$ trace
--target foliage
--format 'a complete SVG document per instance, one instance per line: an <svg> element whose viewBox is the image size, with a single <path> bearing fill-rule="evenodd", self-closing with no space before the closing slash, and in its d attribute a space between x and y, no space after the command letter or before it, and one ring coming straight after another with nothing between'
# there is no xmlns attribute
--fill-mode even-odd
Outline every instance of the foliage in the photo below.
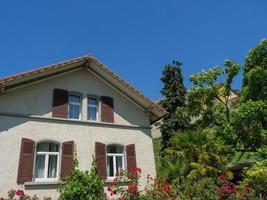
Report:
<svg viewBox="0 0 267 200"><path fill-rule="evenodd" d="M261 160L263 161L256 162L252 167L245 170L245 177L246 177L243 183L243 184L252 188L254 188L255 191L257 196L260 198L258 199L266 199L267 197L267 160Z"/></svg>
<svg viewBox="0 0 267 200"><path fill-rule="evenodd" d="M161 154L162 144L161 146L162 141L161 137L159 138L157 138L153 139L153 145L155 160L156 170L158 173L161 167Z"/></svg>
<svg viewBox="0 0 267 200"><path fill-rule="evenodd" d="M202 179L201 179L196 182L192 183L192 181L187 179L186 180L183 184L180 184L176 186L176 189L179 195L177 198L179 200L187 200L191 199L198 200L214 200L219 199L218 191L216 189L216 182L214 178L210 178L206 177Z"/></svg>
<svg viewBox="0 0 267 200"><path fill-rule="evenodd" d="M173 61L173 63L166 65L162 73L163 75L161 79L164 85L164 86L161 92L164 98L160 103L163 108L167 111L167 115L164 117L162 127L161 125L161 130L163 141L162 139L163 144L162 146L163 150L169 146L169 140L171 136L175 133L180 130L184 130L188 126L189 122L189 118L187 117L186 108L186 89L183 84L183 77L181 71L181 65L183 64L178 61Z"/></svg>
<svg viewBox="0 0 267 200"><path fill-rule="evenodd" d="M225 166L228 162L227 152L228 154L229 150L229 146L225 145L223 141L216 138L213 131L209 130L197 131L190 130L176 135L171 139L171 147L166 149L166 155L162 161L162 175L167 178L168 181L172 181L175 183L182 183L185 178L196 181L204 177L213 177L217 176L217 174L225 171ZM231 176L230 172L227 173Z"/></svg>
<svg viewBox="0 0 267 200"><path fill-rule="evenodd" d="M233 113L233 117L232 122L233 130L236 135L235 136L238 143L242 143L243 144L245 149L252 150L256 151L259 148L263 145L267 145L267 130L263 129L262 119L267 118L267 104L260 100L261 101L249 101L245 103L241 103L237 109Z"/></svg>
<svg viewBox="0 0 267 200"><path fill-rule="evenodd" d="M6 199L2 197L0 197L0 200L39 200L41 199L37 197L37 195L32 196L25 194L26 193L22 190L18 189L19 190L10 190L8 193L8 198ZM51 200L51 198L49 197L44 197L43 200Z"/></svg>
<svg viewBox="0 0 267 200"><path fill-rule="evenodd" d="M82 171L76 168L72 171L71 176L66 179L59 189L60 195L59 199L62 200L76 199L77 200L102 200L106 199L106 196L104 192L104 183L102 179L98 175L95 161L93 161L92 167L90 171Z"/></svg>
<svg viewBox="0 0 267 200"><path fill-rule="evenodd" d="M218 135L229 144L230 144L237 150L242 149L242 151L252 151L256 152L260 151L260 148L267 144L267 133L264 129L264 119L266 119L267 107L265 102L261 100L253 102L249 101L240 103L235 107L230 108L230 104L229 100L232 89L232 84L234 77L238 74L240 67L232 61L225 61L225 68L217 67L191 76L190 80L196 85L191 89L188 95L189 107L189 111L190 115L199 119L201 125L204 127L212 126L217 128ZM248 72L248 73L252 73L253 69ZM222 80L223 82L218 82L218 80Z"/></svg>
<svg viewBox="0 0 267 200"><path fill-rule="evenodd" d="M195 85L189 90L187 97L187 105L184 106L180 113L172 116L178 121L180 116L191 117L191 124L183 129L177 130L169 126L170 138L170 142L164 152L163 157L159 159L157 154L157 169L160 176L166 178L167 181L173 184L173 189L179 194L178 199L266 199L267 191L266 172L267 166L267 53L267 40L263 40L259 45L252 49L246 59L244 69L244 77L241 98L235 99L234 104L231 98L239 94L232 89L232 85L235 78L242 68L232 61L226 60L223 67L217 67L192 75L189 80ZM249 167L244 172L242 171L245 167ZM172 108L174 113L178 111ZM219 178L217 174L222 174Z"/></svg>
<svg viewBox="0 0 267 200"><path fill-rule="evenodd" d="M194 87L190 90L188 95L189 109L189 114L193 117L198 117L204 127L218 125L216 126L220 126L225 123L229 123L230 121L229 96L230 97L232 90L231 86L234 78L238 73L240 69L240 67L232 61L227 60L224 62L225 68L218 67L205 71L199 73L191 76L190 79L194 84ZM217 80L221 78L223 74L225 78L223 83L218 83Z"/></svg>
<svg viewBox="0 0 267 200"><path fill-rule="evenodd" d="M245 102L249 100L257 101L258 100L267 100L267 40L262 40L259 45L251 49L247 57L246 58L244 68L244 75L242 91L242 100Z"/></svg>
<svg viewBox="0 0 267 200"><path fill-rule="evenodd" d="M136 167L126 172L121 176L114 179L110 185L109 184L108 191L110 192L111 198L112 196L116 196L118 200L160 200L164 199L169 200L174 200L176 195L175 196L174 191L171 185L165 181L162 180L158 178L153 178L149 175L147 175L147 186L146 186L144 191L140 190L139 179L140 179L142 170L140 168ZM126 186L119 184L123 182L127 184Z"/></svg>

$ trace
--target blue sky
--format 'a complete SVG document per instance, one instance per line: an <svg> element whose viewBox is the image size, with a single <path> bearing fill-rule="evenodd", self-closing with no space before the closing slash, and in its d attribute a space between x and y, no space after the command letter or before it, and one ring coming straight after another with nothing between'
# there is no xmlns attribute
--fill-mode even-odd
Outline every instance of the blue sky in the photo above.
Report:
<svg viewBox="0 0 267 200"><path fill-rule="evenodd" d="M165 64L170 63L174 58L183 62L183 72L186 86L190 88L189 75L216 65L222 65L225 59L232 59L241 65L250 48L254 46L263 38L267 38L267 0L226 0L222 1L206 0L137 0L133 1L121 0L106 1L102 0L55 0L38 1L34 0L20 1L1 1L0 2L0 77L23 71L90 53L99 59L113 70L148 96L153 99L159 98L162 85L160 81L161 72ZM234 87L239 89L242 77L241 75L235 80Z"/></svg>

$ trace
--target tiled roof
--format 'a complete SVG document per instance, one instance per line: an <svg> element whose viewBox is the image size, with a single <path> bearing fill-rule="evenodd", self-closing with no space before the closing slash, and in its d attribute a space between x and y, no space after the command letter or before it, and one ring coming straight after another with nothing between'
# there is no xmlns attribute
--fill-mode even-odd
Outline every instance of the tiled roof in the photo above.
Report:
<svg viewBox="0 0 267 200"><path fill-rule="evenodd" d="M50 70L62 67L63 66L77 62L83 60L87 60L92 55L85 55L87 56L78 57L73 59L67 60L53 64L45 66L44 66L27 71L11 75L6 77L0 78L0 83L3 82L7 82L15 79L19 79L23 77L29 76L35 74L36 74Z"/></svg>

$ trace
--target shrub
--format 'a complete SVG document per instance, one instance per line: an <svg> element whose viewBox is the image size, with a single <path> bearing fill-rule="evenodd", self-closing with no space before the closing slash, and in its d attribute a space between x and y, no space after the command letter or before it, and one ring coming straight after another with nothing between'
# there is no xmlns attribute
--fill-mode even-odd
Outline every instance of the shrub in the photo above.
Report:
<svg viewBox="0 0 267 200"><path fill-rule="evenodd" d="M125 173L121 176L114 179L110 185L109 184L108 191L109 191L111 196L117 195L118 199L119 200L160 200L164 199L169 200L174 200L175 198L174 191L171 185L165 181L157 178L152 178L149 174L147 177L147 185L144 190L140 190L139 179L140 179L142 170L140 168L136 167ZM126 187L125 185L121 185L121 183L126 183Z"/></svg>
<svg viewBox="0 0 267 200"><path fill-rule="evenodd" d="M39 200L41 199L37 197L37 195L32 196L25 194L26 193L22 190L18 189L19 190L13 190L13 189L8 192L8 197L7 199L3 197L0 197L0 200ZM44 197L43 200L51 200L51 198L49 197Z"/></svg>
<svg viewBox="0 0 267 200"><path fill-rule="evenodd" d="M267 159L264 160L260 161L255 163L252 167L245 170L245 179L243 183L244 187L251 188L255 189L256 197L257 195L259 199L266 199L267 197Z"/></svg>
<svg viewBox="0 0 267 200"><path fill-rule="evenodd" d="M99 176L97 172L95 161L93 161L92 167L90 171L82 171L80 170L75 168L71 174L71 176L66 179L64 183L60 186L59 190L60 194L59 200L68 200L72 199L79 200L102 200L106 199L106 196L104 192L104 183L102 179Z"/></svg>

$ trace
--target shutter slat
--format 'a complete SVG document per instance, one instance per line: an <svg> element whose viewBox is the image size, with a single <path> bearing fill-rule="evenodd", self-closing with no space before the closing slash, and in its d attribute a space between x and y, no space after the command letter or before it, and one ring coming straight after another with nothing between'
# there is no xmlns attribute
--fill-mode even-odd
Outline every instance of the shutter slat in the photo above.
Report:
<svg viewBox="0 0 267 200"><path fill-rule="evenodd" d="M114 107L113 98L111 97L105 96L101 96L100 101L101 99L101 121L103 122L114 123Z"/></svg>
<svg viewBox="0 0 267 200"><path fill-rule="evenodd" d="M127 145L126 148L127 165L127 170L129 171L133 168L137 166L136 163L136 157L135 144L129 144L131 145Z"/></svg>
<svg viewBox="0 0 267 200"><path fill-rule="evenodd" d="M69 142L64 142L62 145L62 151L61 168L61 172L60 176L61 180L63 180L67 177L70 176L73 169L73 159L74 145L74 141L67 141Z"/></svg>
<svg viewBox="0 0 267 200"><path fill-rule="evenodd" d="M54 89L53 96L53 102L52 113L52 117L65 118L69 117L68 116L68 91L61 89Z"/></svg>
<svg viewBox="0 0 267 200"><path fill-rule="evenodd" d="M18 170L17 182L18 184L22 184L26 182L31 182L33 178L33 168L34 162L35 146L35 142L32 140L26 138L22 138L21 143L20 156Z"/></svg>
<svg viewBox="0 0 267 200"><path fill-rule="evenodd" d="M96 142L95 145L96 161L97 168L99 176L104 180L108 179L107 178L106 163L106 145L102 143Z"/></svg>

